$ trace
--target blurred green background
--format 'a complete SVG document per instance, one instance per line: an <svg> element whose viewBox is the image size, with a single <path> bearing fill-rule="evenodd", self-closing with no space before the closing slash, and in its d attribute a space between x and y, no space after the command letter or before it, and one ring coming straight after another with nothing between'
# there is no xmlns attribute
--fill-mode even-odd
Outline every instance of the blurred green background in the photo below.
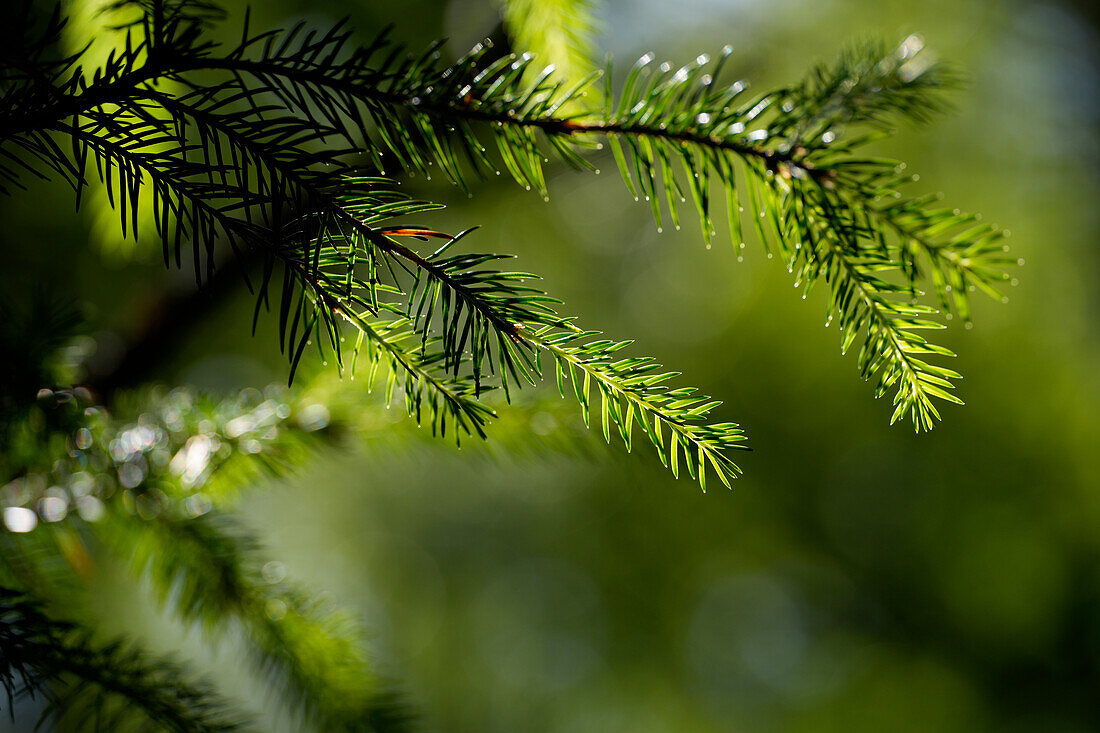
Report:
<svg viewBox="0 0 1100 733"><path fill-rule="evenodd" d="M475 247L519 254L519 268L538 273L584 324L627 338L726 401L721 416L744 424L755 452L740 456L745 475L729 492L676 481L644 450L629 456L584 434L569 408L531 412L531 438L560 429L571 449L512 453L418 439L408 420L380 418L387 427L360 445L328 449L292 477L257 486L241 510L288 571L361 614L375 636L373 651L432 731L1083 731L1100 729L1100 254L1099 58L1097 17L1087 4L975 0L610 0L602 6L599 46L624 62L648 50L680 62L731 43L733 72L762 88L791 81L853 40L922 34L931 50L967 74L968 87L952 96L957 110L925 129L904 128L880 149L903 160L946 200L1011 229L1013 251L1026 261L1007 305L978 300L973 330L950 329L943 343L957 351L965 408L949 408L932 434L887 425L889 405L875 401L825 323L824 295L798 299L783 268L750 244L741 263L727 244L705 249L695 226L657 236L646 206L632 202L606 158L601 177L554 169L549 204L499 178L479 185L472 200L441 182L410 181L415 194L453 204L428 224L447 231L480 224ZM98 358L109 360L163 293L186 290L193 275L163 270L157 253L127 261L105 241L92 212L75 213L64 189L35 186L30 195L0 200L0 244L13 266L90 304ZM495 29L500 17L491 0L278 1L253 8L254 27L349 16L365 37L391 21L397 37L417 45L448 35L452 55ZM229 391L285 378L272 332L246 339L252 301L244 291L205 325L181 336L158 380ZM106 628L145 635L156 648L183 648L214 664L227 691L247 695L271 730L294 730L262 688L247 679L238 649L229 643L210 658L195 639L148 609L148 599L106 568L96 582Z"/></svg>

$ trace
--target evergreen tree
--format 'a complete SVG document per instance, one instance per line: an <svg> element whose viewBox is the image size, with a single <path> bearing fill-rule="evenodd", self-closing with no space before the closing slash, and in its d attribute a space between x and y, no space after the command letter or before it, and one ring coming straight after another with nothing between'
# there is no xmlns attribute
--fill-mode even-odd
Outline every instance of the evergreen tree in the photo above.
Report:
<svg viewBox="0 0 1100 733"><path fill-rule="evenodd" d="M592 63L590 2L504 2L505 32L452 61L440 44L415 50L344 27L258 30L203 0L118 0L90 16L104 34L95 44L66 51L66 16L27 4L8 26L0 60L0 188L15 197L31 176L71 187L77 206L98 199L114 210L123 237L157 239L166 266L190 268L203 291L246 286L256 299L251 331L275 331L292 386L218 399L181 387L167 391L142 384L171 324L162 322L105 377L88 381L75 371L71 345L83 326L79 310L48 295L4 304L0 330L5 372L0 393L0 472L5 530L0 536L0 671L9 707L18 696L43 695L50 715L71 729L227 730L248 726L231 704L174 662L118 642L103 642L58 615L59 600L77 591L86 554L113 553L150 581L162 605L215 641L230 627L245 633L256 665L297 714L326 730L400 730L410 717L366 659L361 632L349 616L283 577L231 515L233 500L256 471L294 468L315 447L353 433L365 404L401 402L414 421L454 440L491 437L494 420L507 421L513 392L546 378L608 442L647 443L673 474L730 485L746 437L713 400L625 341L582 326L526 272L503 269L506 255L476 251L474 228L446 234L418 222L441 205L399 193L403 177L436 174L468 192L478 177L503 173L546 198L548 166L563 164L595 172L606 156L613 160L631 196L649 203L658 232L691 213L705 243L731 245L736 257L753 237L786 266L804 297L818 283L828 290L828 314L877 397L892 394L891 423L907 418L917 431L931 429L960 375L941 364L953 353L921 335L953 318L970 323L969 291L979 289L999 300L1011 264L1003 231L928 197L907 194L914 177L903 163L867 152L900 121L926 122L946 106L941 94L959 81L911 36L898 45L858 44L789 86L760 93L730 78L730 48L679 66L643 56L622 75ZM214 31L236 23L238 42L218 43ZM314 358L327 366L297 379L302 361Z"/></svg>

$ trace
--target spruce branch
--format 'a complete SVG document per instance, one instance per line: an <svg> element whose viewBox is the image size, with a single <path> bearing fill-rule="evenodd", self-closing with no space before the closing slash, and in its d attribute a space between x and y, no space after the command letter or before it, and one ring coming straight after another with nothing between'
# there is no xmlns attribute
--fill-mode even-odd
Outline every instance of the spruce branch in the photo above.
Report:
<svg viewBox="0 0 1100 733"><path fill-rule="evenodd" d="M242 730L246 721L204 681L190 682L191 675L179 664L167 658L153 656L137 648L117 642L104 645L92 642L88 633L69 623L54 620L35 602L19 591L0 587L0 683L4 687L10 712L15 699L42 694L48 704L39 723L53 719L67 730L121 730L125 725L187 733Z"/></svg>
<svg viewBox="0 0 1100 733"><path fill-rule="evenodd" d="M342 363L340 321L348 322L391 365L390 380L403 371L407 408L420 419L427 405L433 429L480 434L491 411L474 404L485 374L495 374L506 393L512 386L533 381L536 345L522 328L563 327L569 322L553 313L553 298L523 283L534 275L486 268L498 254L446 254L461 238L407 225L381 226L391 220L438 208L397 195L387 177L361 175L348 158L354 150L347 120L354 105L319 93L319 89L350 83L339 74L320 75L348 37L337 28L318 41L268 35L257 59L245 54L259 39L249 38L224 58L212 57L209 46L185 47L170 55L156 49L200 34L186 29L133 43L89 84L78 78L74 106L84 110L51 126L53 131L70 137L72 152L64 161L79 197L91 157L113 203L117 201L122 229L136 231L140 199L149 190L166 261L181 263L182 242L191 239L197 278L210 275L215 241L226 241L234 251L264 252L264 273L258 288L257 315L269 302L278 266L283 274L279 305L280 344L290 357L292 377L308 343L327 344ZM181 73L188 70L231 71L232 77L173 97L151 86L157 75L187 84ZM396 240L404 236L448 239L448 243L428 257ZM397 330L406 326L420 336L422 354L410 354ZM654 419L676 422L683 416L654 402L647 406ZM429 60L406 61L399 75L409 76ZM347 148L322 147L329 137L346 137ZM514 156L510 162L516 170L536 170ZM260 83L242 89L240 75L250 75ZM716 461L724 481L731 463ZM437 147L438 160L448 159L447 148ZM171 70L149 71L158 64L171 64ZM392 80L393 71L374 76ZM700 447L690 438L693 456Z"/></svg>
<svg viewBox="0 0 1100 733"><path fill-rule="evenodd" d="M530 339L552 356L559 390L563 398L571 391L581 405L585 424L589 425L592 406L590 392L593 381L601 398L602 431L605 441L610 442L613 424L628 450L632 447L632 430L635 423L653 446L662 462L678 477L682 450L684 467L705 492L707 465L726 486L741 470L728 455L728 450L743 449L744 432L734 423L696 424L722 403L707 396L699 396L695 387L668 388L664 383L680 373L659 371L663 368L650 357L619 358L618 352L633 342L617 342L606 339L577 343L600 335L596 332L573 331L555 332L546 326ZM572 381L572 390L566 390L565 381ZM667 449L663 433L669 431Z"/></svg>
<svg viewBox="0 0 1100 733"><path fill-rule="evenodd" d="M256 540L215 509L195 517L174 515L169 505L147 505L145 511L156 515L145 520L123 511L113 511L109 519L94 525L101 540L128 561L137 577L149 578L161 604L168 605L183 622L200 626L210 638L219 638L233 620L243 630L257 671L285 695L287 702L306 720L321 720L326 730L406 730L407 715L371 672L365 655L363 635L348 615L330 608L323 599L283 579L284 572L275 564L264 562Z"/></svg>
<svg viewBox="0 0 1100 733"><path fill-rule="evenodd" d="M131 420L114 418L101 407L86 406L86 396L55 391L39 399L53 430L34 435L35 445L16 444L16 450L0 459L0 474L8 485L6 500L19 503L6 511L41 517L33 531L0 534L2 575L44 598L69 598L103 550L109 550L129 565L135 576L148 580L158 600L186 624L195 624L213 641L228 629L239 629L258 672L281 691L292 710L333 730L405 730L408 714L367 663L363 634L349 616L318 596L286 580L261 553L257 542L215 507L231 506L242 488L263 472L284 473L320 446L337 440L350 428L319 405L284 390L246 390L236 397L213 401L182 388L168 392L118 396L119 408L134 412Z"/></svg>
<svg viewBox="0 0 1100 733"><path fill-rule="evenodd" d="M468 405L469 390L458 383L467 369L476 399L487 371L505 391L538 375L534 328L577 330L552 310L548 295L520 283L533 275L484 269L497 255L442 255L460 236L429 257L396 241L403 236L434 238L446 235L391 220L435 208L394 194L390 178L366 173L356 151L363 151L379 166L430 174L433 165L464 188L469 174L506 170L521 184L546 194L545 157L550 152L576 166L591 167L583 152L608 142L630 191L648 200L660 228L665 210L678 228L678 206L690 196L709 242L712 182L724 189L734 241L741 240L742 196L763 239L776 247L807 289L823 273L832 290L831 314L846 331L844 349L860 339L859 365L866 378L878 374L876 394L897 383L895 418L908 412L918 428L930 426L954 372L918 360L913 354L949 354L912 333L928 326L932 311L895 300L903 291L915 296L926 268L941 295L973 285L992 291L1005 257L993 254L1000 232L950 225L921 198L890 199L904 183L894 162L857 157L867 138L848 138L849 127L882 126L896 115L921 120L943 105L937 93L956 82L949 71L925 62L913 37L895 51L873 44L852 48L835 65L816 68L802 84L750 98L743 81L725 87L717 81L730 55L728 47L713 63L705 54L676 71L646 55L631 70L617 96L606 79L602 113L569 114L565 106L581 97L596 75L567 87L549 67L536 74L531 55L495 57L484 43L455 63L444 62L437 46L412 56L380 37L360 48L342 23L320 34L302 27L253 35L246 20L239 44L225 50L204 37L212 12L206 5L150 2L127 32L125 47L90 78L73 61L50 77L63 94L36 94L29 115L0 121L0 136L82 188L89 154L121 212L121 229L135 229L143 189L149 189L166 260L181 261L182 241L191 240L197 277L211 274L215 241L226 241L235 252L259 250L265 258L256 311L269 307L277 269L282 269L278 331L293 374L308 344L331 347L340 363L341 321L350 323L406 374L407 404L418 415L428 390L433 425L444 433L443 413L456 429L480 434L488 412ZM440 354L417 358L379 341L379 329L409 328ZM871 274L891 270L902 273L904 287ZM176 93L156 88L164 79L191 91ZM954 296L954 308L967 318L966 296ZM70 139L72 154L52 141L59 134ZM674 423L678 415L653 415Z"/></svg>
<svg viewBox="0 0 1100 733"><path fill-rule="evenodd" d="M496 169L472 124L487 123L504 168L521 184L546 194L540 134L561 157L577 165L588 165L576 148L601 144L584 141L593 135L608 140L629 189L649 201L660 228L663 198L673 224L679 228L678 203L691 196L708 242L713 226L710 220L710 176L726 189L733 237L741 239L736 171L743 168L748 198L772 207L781 193L770 184L773 176L804 178L825 189L838 191L846 208L866 209L881 225L864 233L881 243L900 235L904 242L884 245L916 295L922 272L910 252L915 246L932 260L931 275L940 297L955 289L954 308L964 319L970 314L965 292L970 283L996 294L994 279L1009 279L1002 266L1011 262L993 247L1003 235L992 228L957 230L951 240L929 244L926 237L914 237L913 221L938 216L927 209L925 198L906 198L906 208L881 203L906 181L894 179L897 162L857 158L855 152L871 138L836 141L850 125L882 126L896 115L922 121L944 106L939 92L958 83L951 71L923 59L918 38L910 37L895 51L873 43L851 49L835 65L817 67L801 85L741 101L748 86L741 81L721 89L714 83L729 53L727 48L713 66L705 55L673 73L667 63L654 68L652 56L643 57L630 73L616 104L608 90L603 119L569 117L558 112L579 94L583 84L566 90L548 68L531 82L531 56L507 57L481 64L489 49L477 48L460 62L431 71L436 51L396 65L387 72L343 66L326 82L322 67L305 63L311 83L327 85L336 98L328 107L330 120L342 112L359 120L361 104L374 119L381 144L406 169L428 173L433 160L456 183L467 185L455 147L464 151L473 168ZM909 408L917 428L930 426L930 397L944 397L915 378L897 398ZM882 314L873 321L888 332L890 362L907 373L900 356L906 337ZM297 60L292 30L275 54L266 46L260 61L279 67ZM392 122L394 113L409 115L407 130L397 129ZM288 103L306 110L301 89ZM882 310L877 299L864 299L867 308ZM872 352L874 332L864 332ZM757 227L767 241L776 235ZM816 215L827 220L831 211L819 210ZM302 43L316 56L318 46ZM930 224L916 230L924 235Z"/></svg>

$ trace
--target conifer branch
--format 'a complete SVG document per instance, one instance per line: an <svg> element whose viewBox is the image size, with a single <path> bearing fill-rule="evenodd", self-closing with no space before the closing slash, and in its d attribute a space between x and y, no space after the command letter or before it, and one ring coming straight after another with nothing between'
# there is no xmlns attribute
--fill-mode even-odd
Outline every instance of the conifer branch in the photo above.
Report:
<svg viewBox="0 0 1100 733"><path fill-rule="evenodd" d="M123 231L135 228L142 187L150 188L166 260L191 238L199 277L202 245L209 276L215 240L265 255L256 313L267 307L277 262L284 273L279 307L280 343L290 358L292 376L308 343L328 344L341 362L339 321L348 321L405 373L408 408L419 415L423 389L431 392L432 423L444 432L440 409L458 429L480 434L489 411L471 406L468 388L457 381L468 368L476 399L485 372L496 374L504 390L537 377L537 344L527 328L564 329L550 338L576 332L543 292L517 284L533 275L478 269L496 255L442 255L460 236L429 258L396 241L399 236L440 237L432 230L387 221L434 208L393 194L387 177L365 175L349 160L362 149L382 168L389 158L402 170L429 173L433 164L463 187L469 174L507 169L518 182L546 194L544 146L572 165L591 167L582 151L609 142L628 189L649 201L660 228L665 210L678 228L678 205L690 196L709 242L711 181L725 189L734 241L741 241L740 198L747 195L760 236L776 246L807 289L824 273L832 289L832 314L846 330L844 349L861 333L860 368L866 378L878 373L877 393L896 383L898 410L926 429L937 415L930 398L955 399L945 392L955 372L921 362L913 354L950 354L911 333L929 325L931 310L886 298L904 290L870 273L896 269L916 296L925 258L940 297L973 284L991 291L1004 256L992 257L999 234L990 228L959 230L965 218L946 221L921 198L886 200L903 183L893 163L856 157L865 139L845 139L849 126L883 127L894 115L923 120L943 105L937 92L956 83L950 72L925 62L913 37L896 50L870 44L848 51L836 65L818 67L799 85L750 98L742 81L724 87L716 82L731 53L727 47L714 63L705 55L675 71L647 55L634 65L617 96L606 79L602 113L569 114L565 110L594 80L594 76L566 88L549 67L536 75L530 55L494 58L484 43L455 63L443 63L437 46L412 56L380 37L360 48L341 24L320 35L303 29L252 34L246 20L240 43L224 50L204 37L213 6L148 2L120 50L89 83L74 59L51 77L60 94L35 94L29 114L0 120L0 141L13 142L70 180L80 194L89 149L109 190L117 193ZM380 343L378 329L410 328L440 353L414 358L395 343ZM153 86L166 79L192 91L172 95ZM74 153L64 155L49 134L69 136ZM966 319L969 305L956 293L953 306ZM675 424L679 416L657 413L655 417ZM498 163L483 140L495 143Z"/></svg>
<svg viewBox="0 0 1100 733"><path fill-rule="evenodd" d="M109 520L95 525L102 540L129 561L136 575L150 580L161 604L170 604L176 616L186 623L199 625L212 639L225 633L227 622L236 621L246 635L257 671L280 691L304 720L322 720L326 730L404 730L407 717L370 671L364 652L364 637L348 616L328 608L324 601L284 580L284 571L258 557L258 542L214 509L196 517L172 516L170 506L161 506L155 518L144 519L116 511ZM386 728L373 727L370 722L386 721Z"/></svg>
<svg viewBox="0 0 1100 733"><path fill-rule="evenodd" d="M193 240L196 275L201 278L200 245L206 248L206 269L213 267L213 242L225 239L235 251L258 248L267 257L256 309L266 304L277 261L285 272L279 309L280 343L291 359L292 375L310 339L329 344L341 362L338 316L349 322L395 366L404 371L408 409L420 418L423 403L430 407L432 426L445 433L448 419L458 430L480 434L490 411L474 404L460 370L469 368L476 399L485 372L496 374L503 389L533 380L534 347L519 329L567 324L550 309L554 299L521 283L534 275L484 269L497 255L443 255L461 235L427 258L396 241L397 236L440 237L439 233L416 227L378 227L387 220L436 208L430 203L409 201L390 191L388 179L360 175L342 159L350 148L311 152L309 145L342 134L353 144L346 118L354 107L316 94L323 82L336 87L350 83L339 74L323 76L314 60L323 50L327 59L335 58L347 34L335 30L319 42L292 44L294 30L275 48L269 36L259 59L244 57L254 38L222 59L210 58L204 45L195 54L153 52L159 42L142 41L81 92L93 104L80 115L87 123L58 122L52 128L75 141L68 164L79 195L89 149L112 199L118 199L122 230L135 229L143 176L152 188L154 216L169 260L172 248L179 265L181 240ZM163 62L173 66L160 74L181 81L184 70L232 70L234 78L173 98L143 84L154 76L144 65ZM436 344L440 353L415 356L380 335L406 325L421 336L421 348ZM114 78L121 95L109 102L101 80ZM240 89L239 73L262 78L262 86ZM405 317L406 322L376 320L384 312ZM265 95L277 98L283 106L256 102ZM231 112L233 103L245 105L243 111ZM448 149L439 147L441 166ZM513 158L517 170L529 166ZM177 140L175 151L164 143Z"/></svg>
<svg viewBox="0 0 1100 733"><path fill-rule="evenodd" d="M15 699L42 694L48 703L40 723L53 719L67 730L119 730L126 726L148 726L152 720L163 729L183 733L208 733L242 730L245 721L205 682L191 682L185 668L170 659L154 657L135 647L118 643L95 645L87 633L74 625L50 619L37 604L20 592L0 587L0 684L4 687L10 712Z"/></svg>

